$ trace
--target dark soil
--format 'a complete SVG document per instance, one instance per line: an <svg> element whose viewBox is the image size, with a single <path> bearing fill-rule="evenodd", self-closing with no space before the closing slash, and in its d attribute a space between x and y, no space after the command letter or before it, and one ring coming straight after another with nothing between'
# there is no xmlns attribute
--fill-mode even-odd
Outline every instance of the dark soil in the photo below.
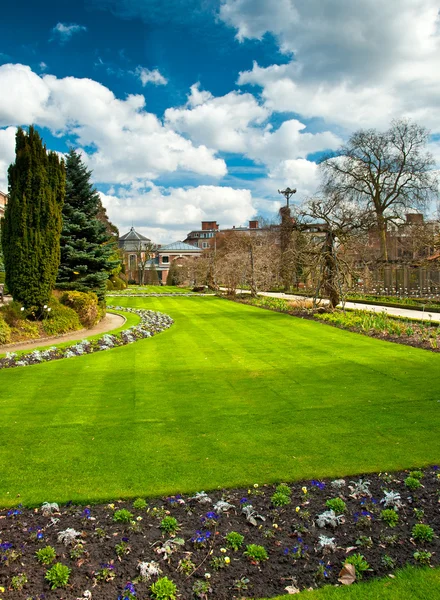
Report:
<svg viewBox="0 0 440 600"><path fill-rule="evenodd" d="M404 482L409 473L377 474L346 478L339 488L329 480L297 482L292 484L291 504L275 509L270 501L276 486L256 485L248 489L218 490L207 493L210 499L205 503L183 496L148 500L147 508L134 509L131 500L85 507L68 504L45 515L41 507L35 509L19 507L0 511L0 586L6 590L0 597L19 599L82 599L86 590L91 592L93 600L114 600L127 597L123 592L127 582L133 582L138 599L150 598L149 586L158 578L139 582L138 562L157 561L163 574L177 585L179 597L185 600L196 598L192 589L196 580L209 582L212 591L205 597L214 600L254 597L270 597L285 593L286 586L293 585L301 589L318 587L326 583L337 584L343 561L357 553L362 554L370 566L363 579L387 575L395 568L417 563L414 552L423 552L432 566L440 565L440 471L436 466L424 469L420 488L411 492ZM38 563L34 552L48 545L55 547L58 561L72 569L67 588L51 591L44 577L48 567ZM345 522L335 527L318 528L316 516L327 510L326 500L341 497L346 503ZM175 535L185 541L169 558L157 552L170 535L162 534L160 524L163 516L175 516L181 528ZM400 493L402 506L398 509L399 521L392 529L381 518L385 490ZM265 546L269 559L254 565L243 553L249 543ZM78 542L67 546L58 540L59 533L69 528L77 530L84 554L71 558L71 552L82 552ZM434 541L422 542L413 539L412 528L418 523L430 525L435 533ZM228 548L225 537L232 530L245 536L243 546L237 551ZM243 507L250 504L264 519L253 525L246 520ZM115 510L128 509L133 515L131 524L113 522ZM333 538L337 548L324 553L317 543L321 535ZM356 495L351 488L361 479L369 481L370 494ZM187 576L178 571L179 561L189 558L194 563L193 572ZM24 573L28 581L20 591L12 590L12 577ZM114 578L108 581L95 581L99 571L106 566ZM214 506L220 499L234 505L225 512L215 511ZM237 590L236 582L244 577L249 580L247 590ZM115 547L125 542L127 553L118 558ZM227 562L219 570L212 561L226 558Z"/></svg>

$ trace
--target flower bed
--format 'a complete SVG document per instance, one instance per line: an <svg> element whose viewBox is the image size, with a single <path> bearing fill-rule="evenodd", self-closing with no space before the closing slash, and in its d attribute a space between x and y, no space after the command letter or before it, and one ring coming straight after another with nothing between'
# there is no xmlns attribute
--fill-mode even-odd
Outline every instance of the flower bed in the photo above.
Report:
<svg viewBox="0 0 440 600"><path fill-rule="evenodd" d="M122 331L117 334L105 334L95 340L83 340L67 347L52 347L43 351L36 350L19 354L9 351L4 358L0 358L0 369L24 366L87 354L102 351L132 343L138 340L151 337L170 327L173 323L172 318L162 313L153 311L115 306L109 306L108 308L138 314L141 319L139 324Z"/></svg>
<svg viewBox="0 0 440 600"><path fill-rule="evenodd" d="M21 507L0 511L0 587L16 590L12 597L42 599L68 598L121 599L174 598L173 592L183 598L222 600L247 597L270 597L285 593L286 588L315 588L327 584L350 583L388 574L407 564L438 566L440 558L440 472L437 467L409 472L371 474L334 480L307 481L288 485L255 485L250 488L197 493L190 496L175 495L167 498L89 506L45 504L36 510ZM162 587L170 590L170 595L155 595ZM65 592L50 591L56 581Z"/></svg>

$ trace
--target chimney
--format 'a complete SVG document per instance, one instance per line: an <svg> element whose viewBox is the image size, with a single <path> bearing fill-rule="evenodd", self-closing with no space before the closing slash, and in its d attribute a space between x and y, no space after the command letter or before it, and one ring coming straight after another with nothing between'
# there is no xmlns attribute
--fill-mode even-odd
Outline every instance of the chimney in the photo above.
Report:
<svg viewBox="0 0 440 600"><path fill-rule="evenodd" d="M203 232L204 231L213 230L218 230L218 225L216 221L202 221L201 223Z"/></svg>
<svg viewBox="0 0 440 600"><path fill-rule="evenodd" d="M417 224L421 224L425 221L424 220L423 214L419 213L414 213L410 214L406 214L406 224L410 225Z"/></svg>
<svg viewBox="0 0 440 600"><path fill-rule="evenodd" d="M259 228L258 224L258 220L250 220L249 223L249 229L257 229Z"/></svg>

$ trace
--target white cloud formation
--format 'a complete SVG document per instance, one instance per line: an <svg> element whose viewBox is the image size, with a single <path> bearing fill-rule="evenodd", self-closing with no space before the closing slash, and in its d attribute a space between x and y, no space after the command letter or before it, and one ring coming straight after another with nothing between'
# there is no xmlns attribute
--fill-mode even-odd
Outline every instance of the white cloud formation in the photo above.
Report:
<svg viewBox="0 0 440 600"><path fill-rule="evenodd" d="M79 33L83 31L87 31L87 27L76 24L72 24L68 25L59 22L52 30L53 37L50 39L57 39L61 41L61 42L65 42L69 40L75 33Z"/></svg>
<svg viewBox="0 0 440 600"><path fill-rule="evenodd" d="M8 89L8 94L0 95L0 127L15 126L32 123L49 128L55 135L69 135L75 137L75 143L84 149L84 158L94 173L94 181L99 182L131 183L135 179L153 179L162 174L180 171L188 171L203 176L221 177L226 174L226 166L224 161L215 157L214 152L203 145L197 146L168 127L164 126L155 115L145 110L145 99L143 95L130 95L124 100L117 99L109 89L93 80L70 77L59 79L51 75L38 76L28 66L8 64L0 67L0 89Z"/></svg>
<svg viewBox="0 0 440 600"><path fill-rule="evenodd" d="M9 127L5 129L0 129L0 190L7 194L8 190L7 170L9 166L15 159L15 143L16 127Z"/></svg>
<svg viewBox="0 0 440 600"><path fill-rule="evenodd" d="M240 74L239 84L253 84L263 87L262 95L269 109L280 111L293 111L305 117L320 117L349 129L372 126L385 128L393 117L408 116L435 130L440 130L440 81L437 75L440 67L439 7L438 0L388 0L380 3L376 0L357 2L350 0L333 0L329 3L318 0L224 0L219 17L237 30L238 39L252 38L261 39L267 31L275 35L283 52L292 56L290 63L262 68L255 64L253 70Z"/></svg>
<svg viewBox="0 0 440 600"><path fill-rule="evenodd" d="M227 187L203 185L187 189L183 188L172 188L165 190L150 184L150 189L120 188L106 194L100 193L101 199L111 220L119 227L121 234L125 233L134 221L137 229L155 242L164 243L185 239L187 233L193 229L199 229L201 220L217 220L223 228L244 223L255 215L256 211L250 190Z"/></svg>
<svg viewBox="0 0 440 600"><path fill-rule="evenodd" d="M139 78L144 88L148 84L146 83L151 83L155 85L167 85L168 81L159 71L158 69L150 70L144 67L138 66L135 71L135 75Z"/></svg>

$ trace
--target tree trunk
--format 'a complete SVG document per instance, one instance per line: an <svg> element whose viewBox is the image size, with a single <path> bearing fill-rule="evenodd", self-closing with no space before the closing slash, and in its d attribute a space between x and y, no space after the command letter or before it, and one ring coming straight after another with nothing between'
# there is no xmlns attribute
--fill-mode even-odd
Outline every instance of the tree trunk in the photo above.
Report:
<svg viewBox="0 0 440 600"><path fill-rule="evenodd" d="M386 262L388 262L387 237L386 239L386 222L384 218L382 213L378 213L377 216L378 232L380 245L381 259Z"/></svg>

